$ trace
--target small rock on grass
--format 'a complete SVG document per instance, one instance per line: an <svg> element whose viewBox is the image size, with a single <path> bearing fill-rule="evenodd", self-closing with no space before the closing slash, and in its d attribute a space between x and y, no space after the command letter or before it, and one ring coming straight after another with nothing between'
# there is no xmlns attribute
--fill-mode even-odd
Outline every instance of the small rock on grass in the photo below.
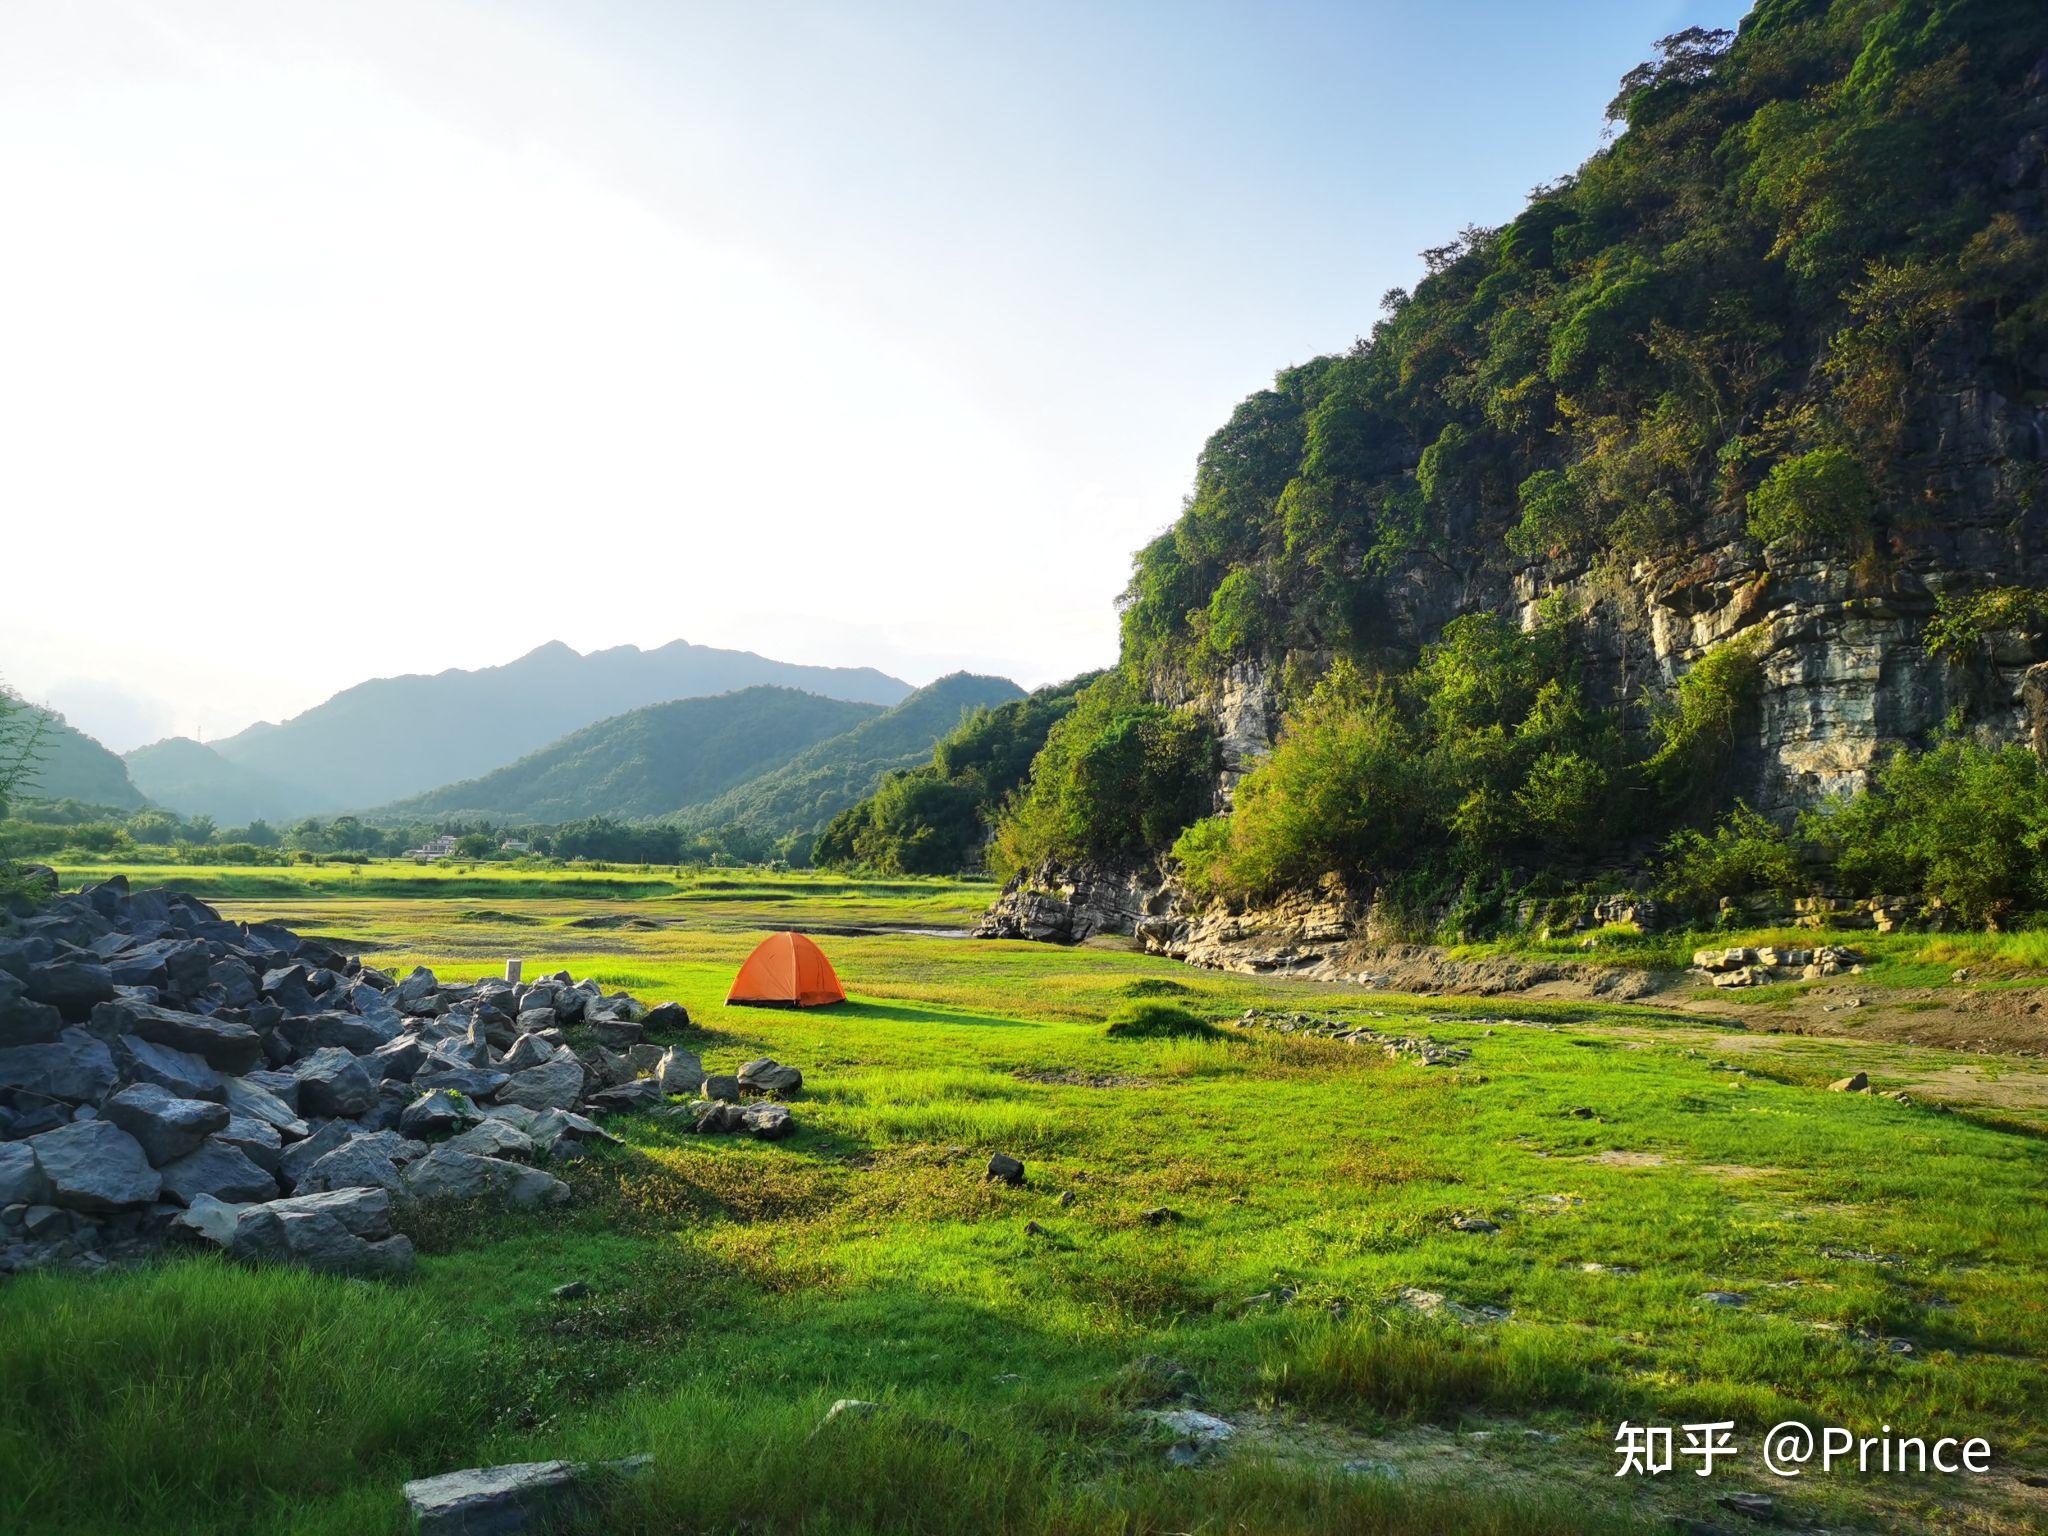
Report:
<svg viewBox="0 0 2048 1536"><path fill-rule="evenodd" d="M1177 1437L1167 1453L1168 1463L1180 1467L1194 1466L1219 1453L1235 1435L1236 1429L1228 1421L1196 1409L1154 1410L1149 1416Z"/></svg>
<svg viewBox="0 0 2048 1536"><path fill-rule="evenodd" d="M1748 1296L1744 1293L1721 1290L1710 1290L1700 1294L1699 1300L1707 1305L1729 1308L1740 1308L1747 1305Z"/></svg>
<svg viewBox="0 0 2048 1536"><path fill-rule="evenodd" d="M574 1280L555 1287L550 1294L555 1301L567 1301L579 1299L588 1295L591 1288L586 1280Z"/></svg>
<svg viewBox="0 0 2048 1536"><path fill-rule="evenodd" d="M1866 1091L1869 1087L1869 1080L1866 1073L1860 1070L1852 1075L1833 1082L1829 1084L1829 1091L1838 1092L1854 1093Z"/></svg>
<svg viewBox="0 0 2048 1536"><path fill-rule="evenodd" d="M813 1437L836 1423L869 1417L881 1411L881 1404L873 1401L848 1398L835 1401L812 1431Z"/></svg>
<svg viewBox="0 0 2048 1536"><path fill-rule="evenodd" d="M1499 1232L1499 1226L1493 1222L1476 1216L1461 1215L1453 1218L1450 1224L1454 1230L1470 1233L1483 1234L1493 1234Z"/></svg>
<svg viewBox="0 0 2048 1536"><path fill-rule="evenodd" d="M407 1482L403 1490L419 1536L515 1536L519 1533L547 1529L574 1512L593 1482L642 1474L652 1466L652 1457L642 1455L611 1462L588 1464L553 1461L470 1469Z"/></svg>
<svg viewBox="0 0 2048 1536"><path fill-rule="evenodd" d="M1014 1187L1025 1183L1025 1165L1019 1160L1006 1154L996 1153L991 1156L987 1165L986 1178L993 1180L998 1180Z"/></svg>
<svg viewBox="0 0 2048 1536"><path fill-rule="evenodd" d="M1162 1206L1148 1209L1141 1213L1141 1220L1151 1226L1161 1226L1176 1222L1182 1219L1179 1212L1171 1208Z"/></svg>
<svg viewBox="0 0 2048 1536"><path fill-rule="evenodd" d="M1717 1501L1722 1507L1755 1521L1768 1523L1776 1520L1775 1501L1770 1495L1756 1492L1740 1491L1719 1496Z"/></svg>
<svg viewBox="0 0 2048 1536"><path fill-rule="evenodd" d="M1380 1459L1365 1459L1344 1462L1339 1470L1346 1476L1359 1477L1371 1477L1391 1479L1401 1476L1401 1470L1395 1463Z"/></svg>

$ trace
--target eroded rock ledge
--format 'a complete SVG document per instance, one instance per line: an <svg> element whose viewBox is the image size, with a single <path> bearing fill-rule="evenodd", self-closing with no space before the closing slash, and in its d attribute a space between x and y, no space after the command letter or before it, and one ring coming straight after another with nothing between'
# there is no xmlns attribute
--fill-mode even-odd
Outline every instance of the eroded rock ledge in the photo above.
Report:
<svg viewBox="0 0 2048 1536"><path fill-rule="evenodd" d="M1431 947L1394 941L1373 906L1334 888L1284 897L1265 907L1236 913L1218 906L1197 908L1164 865L1047 865L1011 881L974 931L977 937L1074 943L1105 935L1129 936L1151 952L1210 969L1357 984L1405 992L1489 995L1551 989L1575 995L1627 1001L1654 992L1657 979L1643 971L1546 959L1498 958L1453 961ZM1598 921L1616 920L1635 897L1611 898L1615 911L1594 913Z"/></svg>

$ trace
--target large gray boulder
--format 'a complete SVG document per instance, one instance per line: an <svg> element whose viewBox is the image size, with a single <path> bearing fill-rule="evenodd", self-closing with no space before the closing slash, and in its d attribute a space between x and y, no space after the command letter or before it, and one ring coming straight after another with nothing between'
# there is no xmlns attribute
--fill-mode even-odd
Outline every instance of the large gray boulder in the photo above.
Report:
<svg viewBox="0 0 2048 1536"><path fill-rule="evenodd" d="M558 1050L549 1061L513 1075L498 1093L500 1101L536 1110L555 1109L569 1110L574 1108L582 1094L585 1078L584 1068L573 1053L565 1049Z"/></svg>
<svg viewBox="0 0 2048 1536"><path fill-rule="evenodd" d="M31 999L26 993L25 983L8 971L0 968L0 1048L39 1043L55 1039L64 1028L62 1016L57 1009Z"/></svg>
<svg viewBox="0 0 2048 1536"><path fill-rule="evenodd" d="M233 1020L183 1012L125 998L101 1004L93 1010L93 1029L106 1036L126 1034L199 1056L216 1069L230 1073L244 1073L254 1068L263 1060L262 1037L250 1025Z"/></svg>
<svg viewBox="0 0 2048 1536"><path fill-rule="evenodd" d="M562 1155L565 1148L576 1147L583 1143L599 1141L621 1144L620 1138L606 1131L594 1121L574 1111L551 1109L536 1114L523 1128L538 1150L553 1155Z"/></svg>
<svg viewBox="0 0 2048 1536"><path fill-rule="evenodd" d="M362 1133L359 1127L346 1120L337 1118L325 1121L308 1136L284 1148L281 1157L279 1174L286 1185L294 1189L314 1163L331 1151Z"/></svg>
<svg viewBox="0 0 2048 1536"><path fill-rule="evenodd" d="M401 1022L396 1014L362 1017L351 1013L329 1011L282 1019L276 1027L276 1035L284 1041L294 1059L306 1057L323 1048L338 1047L359 1055L369 1054L390 1043L401 1034Z"/></svg>
<svg viewBox="0 0 2048 1536"><path fill-rule="evenodd" d="M34 1001L56 1009L67 1022L84 1023L91 1017L94 1008L115 998L114 980L107 966L92 962L61 961L33 967L23 979L28 997Z"/></svg>
<svg viewBox="0 0 2048 1536"><path fill-rule="evenodd" d="M424 1201L495 1199L522 1208L561 1203L570 1198L569 1186L547 1173L511 1162L464 1152L442 1145L406 1168L405 1185L414 1198Z"/></svg>
<svg viewBox="0 0 2048 1536"><path fill-rule="evenodd" d="M789 1109L782 1104L769 1102L751 1105L739 1112L742 1127L755 1138L765 1140L777 1140L785 1138L795 1130L795 1124Z"/></svg>
<svg viewBox="0 0 2048 1536"><path fill-rule="evenodd" d="M288 1104L268 1089L247 1078L227 1078L224 1084L225 1099L232 1113L263 1122L288 1139L301 1139L310 1134L310 1129Z"/></svg>
<svg viewBox="0 0 2048 1536"><path fill-rule="evenodd" d="M687 1010L680 1002L668 1001L655 1006L645 1014L644 1023L649 1033L668 1034L690 1027L691 1019Z"/></svg>
<svg viewBox="0 0 2048 1536"><path fill-rule="evenodd" d="M545 1063L553 1058L557 1048L533 1033L520 1033L498 1064L508 1074L520 1072ZM547 1017L551 1023L552 1017L550 1013Z"/></svg>
<svg viewBox="0 0 2048 1536"><path fill-rule="evenodd" d="M12 1089L74 1103L97 1103L116 1084L117 1073L112 1053L106 1043L80 1028L67 1028L52 1042L0 1049L0 1089Z"/></svg>
<svg viewBox="0 0 2048 1536"><path fill-rule="evenodd" d="M460 1094L469 1099L484 1099L499 1093L511 1079L508 1073L499 1070L465 1065L451 1066L445 1064L445 1058L430 1058L426 1065L412 1078L411 1087L423 1093L442 1091Z"/></svg>
<svg viewBox="0 0 2048 1536"><path fill-rule="evenodd" d="M416 1035L399 1035L373 1051L364 1060L364 1065L373 1077L386 1081L410 1082L428 1058L427 1048Z"/></svg>
<svg viewBox="0 0 2048 1536"><path fill-rule="evenodd" d="M195 1198L203 1194L227 1202L256 1201L272 1199L279 1193L276 1177L263 1169L237 1147L211 1137L194 1152L161 1168L163 1196L188 1207Z"/></svg>
<svg viewBox="0 0 2048 1536"><path fill-rule="evenodd" d="M786 1097L800 1090L802 1085L802 1074L798 1069L780 1064L769 1057L751 1061L741 1068L737 1076L740 1088L747 1091L778 1097Z"/></svg>
<svg viewBox="0 0 2048 1536"><path fill-rule="evenodd" d="M102 1107L102 1116L130 1134L141 1145L151 1164L159 1169L198 1150L210 1134L225 1129L231 1116L228 1106L207 1100L180 1098L153 1084L139 1083L128 1086L111 1096Z"/></svg>
<svg viewBox="0 0 2048 1536"><path fill-rule="evenodd" d="M226 1126L214 1134L218 1140L239 1150L260 1168L274 1176L281 1170L282 1139L278 1130L269 1124L242 1114L230 1113Z"/></svg>
<svg viewBox="0 0 2048 1536"><path fill-rule="evenodd" d="M587 1091L601 1090L622 1085L633 1080L635 1073L629 1058L599 1045L594 1045L574 1054L585 1071L585 1087Z"/></svg>
<svg viewBox="0 0 2048 1536"><path fill-rule="evenodd" d="M445 1089L438 1089L424 1094L408 1105L400 1116L399 1129L407 1137L422 1139L450 1136L481 1120L481 1114L467 1098Z"/></svg>
<svg viewBox="0 0 2048 1536"><path fill-rule="evenodd" d="M434 972L421 966L399 981L391 998L400 1013L415 1015L431 1013L438 990L438 982Z"/></svg>
<svg viewBox="0 0 2048 1536"><path fill-rule="evenodd" d="M233 960L221 960L211 965L207 972L207 985L219 988L225 1006L240 1009L246 1008L258 1001L259 995L256 982L246 966Z"/></svg>
<svg viewBox="0 0 2048 1536"><path fill-rule="evenodd" d="M114 1039L111 1050L123 1081L155 1084L176 1097L224 1101L228 1098L225 1076L199 1056L125 1034Z"/></svg>
<svg viewBox="0 0 2048 1536"><path fill-rule="evenodd" d="M328 1272L394 1276L408 1274L416 1260L410 1239L392 1232L390 1195L382 1189L358 1188L311 1194L242 1207L237 1213L226 1244L230 1256L249 1261L297 1264ZM222 1225L217 1212L205 1217L216 1231Z"/></svg>
<svg viewBox="0 0 2048 1536"><path fill-rule="evenodd" d="M294 1074L300 1083L300 1101L302 1114L322 1116L359 1116L370 1110L378 1102L378 1085L354 1055L341 1047L325 1047L295 1065Z"/></svg>
<svg viewBox="0 0 2048 1536"><path fill-rule="evenodd" d="M43 1204L45 1187L34 1150L27 1142L0 1142L0 1209L17 1204Z"/></svg>
<svg viewBox="0 0 2048 1536"><path fill-rule="evenodd" d="M672 1045L663 1054L654 1074L663 1095L694 1094L701 1089L706 1076L701 1059L697 1054Z"/></svg>
<svg viewBox="0 0 2048 1536"><path fill-rule="evenodd" d="M149 1204L157 1199L163 1181L134 1137L106 1120L97 1119L75 1123L31 1138L27 1144L33 1149L39 1173L48 1187L50 1204L74 1210L111 1211Z"/></svg>
<svg viewBox="0 0 2048 1536"><path fill-rule="evenodd" d="M485 1157L519 1160L532 1158L538 1151L531 1136L508 1121L493 1118L483 1120L449 1139L444 1145L462 1152Z"/></svg>
<svg viewBox="0 0 2048 1536"><path fill-rule="evenodd" d="M294 1188L297 1193L302 1194L351 1188L379 1188L399 1198L404 1198L405 1186L398 1165L382 1150L372 1144L374 1137L360 1137L346 1142L314 1161Z"/></svg>
<svg viewBox="0 0 2048 1536"><path fill-rule="evenodd" d="M552 1006L535 1008L529 1004L516 1015L514 1025L515 1033L522 1038L546 1029L552 1028L558 1023ZM534 1064L530 1062L521 1062L521 1066Z"/></svg>
<svg viewBox="0 0 2048 1536"><path fill-rule="evenodd" d="M642 1078L614 1087L605 1088L588 1096L586 1106L594 1112L617 1113L651 1109L662 1104L664 1097L658 1082L652 1078Z"/></svg>

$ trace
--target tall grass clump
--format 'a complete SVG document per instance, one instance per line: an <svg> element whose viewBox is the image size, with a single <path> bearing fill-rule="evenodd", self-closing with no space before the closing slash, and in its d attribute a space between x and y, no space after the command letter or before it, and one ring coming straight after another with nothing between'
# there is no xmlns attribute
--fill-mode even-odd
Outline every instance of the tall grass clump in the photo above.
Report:
<svg viewBox="0 0 2048 1536"><path fill-rule="evenodd" d="M1364 1314L1344 1322L1303 1325L1261 1371L1265 1388L1275 1396L1319 1411L1374 1420L1445 1420L1475 1411L1524 1412L1535 1406L1589 1405L1599 1400L1603 1388L1586 1367L1584 1348L1534 1330L1509 1326L1466 1329L1427 1320Z"/></svg>
<svg viewBox="0 0 2048 1536"><path fill-rule="evenodd" d="M1142 998L1121 1005L1106 1020L1105 1033L1112 1038L1129 1040L1148 1039L1216 1039L1221 1033L1213 1024L1186 1008L1176 1004Z"/></svg>
<svg viewBox="0 0 2048 1536"><path fill-rule="evenodd" d="M249 1520L260 1507L298 1496L325 1495L383 1466L391 1478L464 1464L480 1429L481 1338L451 1332L445 1321L390 1287L281 1269L245 1270L209 1258L185 1260L81 1283L77 1276L29 1273L0 1288L0 1530L102 1527L225 1529Z"/></svg>

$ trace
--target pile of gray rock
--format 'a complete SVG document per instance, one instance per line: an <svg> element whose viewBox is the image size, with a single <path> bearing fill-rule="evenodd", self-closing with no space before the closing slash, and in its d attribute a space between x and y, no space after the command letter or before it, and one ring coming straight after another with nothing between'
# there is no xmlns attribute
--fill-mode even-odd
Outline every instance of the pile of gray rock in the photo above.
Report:
<svg viewBox="0 0 2048 1536"><path fill-rule="evenodd" d="M186 1239L217 1244L234 1256L357 1273L403 1274L414 1262L410 1240L392 1231L393 1208L415 1201L490 1199L525 1208L567 1200L569 1186L539 1165L614 1138L591 1115L665 1105L671 1095L699 1093L751 1120L742 1127L770 1139L793 1128L783 1105L738 1107L743 1091L788 1096L802 1076L771 1061L753 1062L732 1078L708 1077L696 1054L643 1039L690 1025L680 1004L646 1005L563 973L530 982L443 983L426 968L396 979L325 942L267 923L232 923L192 896L160 890L134 892L118 877L48 904L0 938L0 1275L56 1262L91 1267Z"/></svg>
<svg viewBox="0 0 2048 1536"><path fill-rule="evenodd" d="M685 1068L697 1081L677 1081L674 1091L702 1094L689 1102L657 1111L664 1117L679 1120L693 1133L721 1133L744 1132L762 1140L780 1140L796 1128L789 1109L777 1100L789 1097L802 1089L802 1072L766 1057L750 1061L735 1074L705 1074L693 1057Z"/></svg>
<svg viewBox="0 0 2048 1536"><path fill-rule="evenodd" d="M1860 973L1860 956L1841 946L1823 945L1811 949L1769 946L1696 950L1692 958L1693 967L1705 973L1713 985L1720 988L1738 988L1767 985L1777 981L1820 979L1846 973Z"/></svg>
<svg viewBox="0 0 2048 1536"><path fill-rule="evenodd" d="M1380 1048L1388 1058L1409 1058L1427 1065L1456 1065L1471 1059L1470 1049L1421 1036L1388 1034L1335 1017L1297 1012L1280 1013L1249 1009L1237 1021L1241 1027Z"/></svg>

